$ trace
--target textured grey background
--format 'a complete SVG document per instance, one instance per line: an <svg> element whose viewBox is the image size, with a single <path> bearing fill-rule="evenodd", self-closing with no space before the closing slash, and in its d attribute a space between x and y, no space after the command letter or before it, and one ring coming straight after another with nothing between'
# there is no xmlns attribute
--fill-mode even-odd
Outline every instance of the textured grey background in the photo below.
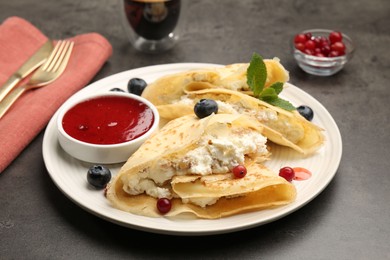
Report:
<svg viewBox="0 0 390 260"><path fill-rule="evenodd" d="M71 0L51 1L16 0L10 1L0 0L0 22L12 15L20 16L30 21L51 38L58 39L88 32L99 32L113 44L114 54L93 81L126 70L149 65L179 62L205 62L225 64L239 62L246 62L254 51L266 57L278 57L290 72L291 82L312 95L326 107L337 122L343 138L343 158L335 178L323 192L309 204L285 218L263 226L231 234L203 237L179 237L150 234L121 227L107 222L84 211L64 196L55 186L48 175L43 162L41 149L43 133L39 135L19 157L0 175L0 259L67 259L146 258L263 259L390 259L390 211L389 102L390 90L389 81L390 53L390 1L386 0L319 0L281 1L187 0L187 11L181 21L182 35L180 43L171 51L156 56L138 53L130 47L120 25L117 1L97 0L75 1ZM308 28L328 28L342 30L356 42L357 49L354 57L344 70L335 76L323 78L307 75L297 67L290 53L289 41L295 33Z"/></svg>

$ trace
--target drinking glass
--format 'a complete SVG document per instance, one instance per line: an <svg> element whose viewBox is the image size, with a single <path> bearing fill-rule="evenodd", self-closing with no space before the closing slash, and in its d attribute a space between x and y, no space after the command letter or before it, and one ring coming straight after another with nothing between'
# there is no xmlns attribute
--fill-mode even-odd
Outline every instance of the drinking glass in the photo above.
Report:
<svg viewBox="0 0 390 260"><path fill-rule="evenodd" d="M181 9L182 1L180 0L119 0L121 7L122 23L125 31L131 43L137 50L149 53L157 53L170 49L175 45L179 38L177 28Z"/></svg>

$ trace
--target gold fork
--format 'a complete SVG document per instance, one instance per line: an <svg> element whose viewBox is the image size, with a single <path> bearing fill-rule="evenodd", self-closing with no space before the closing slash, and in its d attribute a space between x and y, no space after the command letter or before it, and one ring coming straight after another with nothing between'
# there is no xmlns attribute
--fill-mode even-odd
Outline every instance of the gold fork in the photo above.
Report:
<svg viewBox="0 0 390 260"><path fill-rule="evenodd" d="M56 45L46 62L34 73L30 79L26 84L16 88L0 103L0 118L4 117L3 116L16 100L25 92L32 89L48 85L55 80L62 74L66 67L71 54L73 48L74 42L68 41L59 41Z"/></svg>

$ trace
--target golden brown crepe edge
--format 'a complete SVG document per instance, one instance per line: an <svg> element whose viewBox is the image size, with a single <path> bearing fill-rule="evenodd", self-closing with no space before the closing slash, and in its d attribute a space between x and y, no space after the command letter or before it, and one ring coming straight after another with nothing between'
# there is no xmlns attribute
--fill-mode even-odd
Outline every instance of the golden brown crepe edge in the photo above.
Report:
<svg viewBox="0 0 390 260"><path fill-rule="evenodd" d="M106 194L108 200L112 203L114 207L129 213L149 217L179 217L183 214L190 214L199 218L206 219L216 219L229 216L266 209L271 209L280 206L288 204L295 200L297 194L295 186L285 180L279 184L269 186L260 190L250 193L244 196L229 198L224 197L219 199L215 204L209 206L203 207L188 203L183 203L180 199L176 198L171 200L172 204L172 208L168 213L164 215L158 212L156 205L157 199L144 194L134 196L126 193L122 188L123 184L120 178L111 184ZM255 203L261 199L262 203Z"/></svg>

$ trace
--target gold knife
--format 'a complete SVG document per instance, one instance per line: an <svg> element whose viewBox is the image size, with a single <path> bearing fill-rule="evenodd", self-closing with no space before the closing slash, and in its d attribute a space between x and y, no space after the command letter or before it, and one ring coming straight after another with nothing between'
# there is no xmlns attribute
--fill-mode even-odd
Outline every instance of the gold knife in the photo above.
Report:
<svg viewBox="0 0 390 260"><path fill-rule="evenodd" d="M37 68L44 63L44 62L48 57L53 49L53 43L49 40L41 47L22 65L7 81L0 89L0 102L15 86L15 85L19 83L23 78L27 76L33 71Z"/></svg>

